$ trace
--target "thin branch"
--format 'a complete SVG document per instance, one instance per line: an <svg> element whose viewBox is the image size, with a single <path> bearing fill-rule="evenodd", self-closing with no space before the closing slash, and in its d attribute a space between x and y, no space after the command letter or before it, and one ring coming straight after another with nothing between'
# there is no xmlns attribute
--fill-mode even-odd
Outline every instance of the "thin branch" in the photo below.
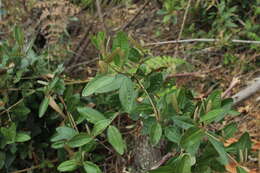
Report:
<svg viewBox="0 0 260 173"><path fill-rule="evenodd" d="M168 160L175 155L173 154L175 153L168 153L164 156L163 157L156 165L151 168L151 170L157 169L158 168L162 165Z"/></svg>
<svg viewBox="0 0 260 173"><path fill-rule="evenodd" d="M256 78L255 78L251 84L247 87L236 94L232 96L232 97L234 101L233 105L234 104L235 105L241 102L242 101L255 93L260 91L260 77Z"/></svg>
<svg viewBox="0 0 260 173"><path fill-rule="evenodd" d="M79 66L82 66L90 64L98 60L100 58L94 58L94 59L86 61L73 65L70 66L65 70L68 71Z"/></svg>
<svg viewBox="0 0 260 173"><path fill-rule="evenodd" d="M138 84L145 93L147 96L149 100L149 101L151 104L153 108L157 122L158 121L160 120L160 115L159 111L156 107L154 102L153 101L151 97L145 88L139 80L135 77L134 77Z"/></svg>
<svg viewBox="0 0 260 173"><path fill-rule="evenodd" d="M189 0L186 8L185 11L182 24L181 27L177 40L179 41L181 38L181 36L183 32L185 24L187 18L188 12L190 6L191 0ZM177 45L175 51L175 57L177 55L178 51L179 45Z"/></svg>
<svg viewBox="0 0 260 173"><path fill-rule="evenodd" d="M98 0L96 0L96 6L99 18L100 21L102 25L104 31L108 34L109 34L107 28L105 24L103 15L101 9L100 1Z"/></svg>
<svg viewBox="0 0 260 173"><path fill-rule="evenodd" d="M42 164L38 164L40 165L36 165L29 168L22 169L22 170L14 171L11 173L21 173L31 171L35 169L41 168L42 166ZM55 159L49 162L54 163L58 161L58 159Z"/></svg>
<svg viewBox="0 0 260 173"><path fill-rule="evenodd" d="M223 92L225 93L222 94L222 98L226 98L230 96L231 91L240 81L238 77L234 77L231 82L227 90Z"/></svg>
<svg viewBox="0 0 260 173"><path fill-rule="evenodd" d="M13 108L19 104L25 99L23 98L21 99L12 105L8 108L1 112L0 115L4 114L4 113L8 112Z"/></svg>
<svg viewBox="0 0 260 173"><path fill-rule="evenodd" d="M8 112L16 106L22 102L25 98L26 97L27 97L35 93L34 89L32 92L18 101L12 105L8 108L1 112L0 111L0 115L4 114L4 113Z"/></svg>
<svg viewBox="0 0 260 173"><path fill-rule="evenodd" d="M184 43L201 42L216 42L220 41L220 39L216 39L202 38L194 38L196 39L192 39L176 40L167 41L157 42L151 43L147 43L143 46L161 45L167 44ZM233 43L237 43L254 44L260 44L260 41L244 40L237 40L235 39L230 41Z"/></svg>
<svg viewBox="0 0 260 173"><path fill-rule="evenodd" d="M64 65L67 69L68 68L73 64L74 64L78 63L84 51L84 49L85 51L88 45L89 45L90 41L89 37L88 37L91 31L93 26L93 22L92 22L86 31L84 35L84 37L82 37L82 38L79 42L74 52L75 56L73 55L69 60L64 63ZM68 72L68 69L65 70Z"/></svg>
<svg viewBox="0 0 260 173"><path fill-rule="evenodd" d="M138 11L126 24L121 27L121 30L124 30L132 24L132 23L137 17L145 8L146 6L150 1L151 0L147 0L145 3Z"/></svg>
<svg viewBox="0 0 260 173"><path fill-rule="evenodd" d="M209 73L217 70L223 66L220 65L218 66L216 66L216 67L203 72L194 72L180 73L172 74L166 77L166 81L167 81L172 78L177 77L198 77L202 78L206 76L206 74L210 74Z"/></svg>

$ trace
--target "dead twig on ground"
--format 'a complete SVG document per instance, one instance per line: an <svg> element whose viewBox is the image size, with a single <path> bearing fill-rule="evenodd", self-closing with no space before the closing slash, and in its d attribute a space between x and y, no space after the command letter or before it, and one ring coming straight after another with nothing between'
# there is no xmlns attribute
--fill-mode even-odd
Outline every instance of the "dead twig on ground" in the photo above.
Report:
<svg viewBox="0 0 260 173"><path fill-rule="evenodd" d="M180 40L184 29L185 23L187 18L188 12L190 6L191 0L189 0L186 8L185 11L182 24L181 27L177 40ZM177 45L175 49L174 57L175 56L178 54L179 45Z"/></svg>
<svg viewBox="0 0 260 173"><path fill-rule="evenodd" d="M146 5L149 5L147 4L151 1L147 0L145 3L138 11L128 22L121 27L120 26L120 30L124 31L127 27L129 27L132 23L143 10L145 9Z"/></svg>
<svg viewBox="0 0 260 173"><path fill-rule="evenodd" d="M84 51L87 47L90 42L89 35L93 26L93 24L92 22L86 31L84 36L80 41L75 50L76 54L77 55L72 57L68 60L70 61L65 62L64 66L67 68L66 70L68 73L68 68L74 64L78 63L80 61L80 57L81 57Z"/></svg>
<svg viewBox="0 0 260 173"><path fill-rule="evenodd" d="M173 154L175 153L169 153L164 156L163 157L156 165L151 168L151 170L157 169L158 168L162 165L168 160L175 155Z"/></svg>
<svg viewBox="0 0 260 173"><path fill-rule="evenodd" d="M223 92L221 97L224 98L230 97L231 93L231 91L240 81L238 77L234 77L231 82L228 88L228 89Z"/></svg>
<svg viewBox="0 0 260 173"><path fill-rule="evenodd" d="M168 76L167 75L166 81L167 81L172 78L177 77L197 77L202 78L206 76L206 74L207 74L216 70L217 70L223 66L218 66L212 69L206 70L208 71L200 72L196 72L180 73L172 74Z"/></svg>
<svg viewBox="0 0 260 173"><path fill-rule="evenodd" d="M259 91L260 91L260 77L258 77L254 79L249 86L248 86L244 89L240 91L236 94L232 96L232 97L234 101L234 103L232 104L236 105L250 96Z"/></svg>
<svg viewBox="0 0 260 173"><path fill-rule="evenodd" d="M202 38L196 38L194 39L190 39L178 40L164 41L160 42L148 43L144 44L144 46L161 45L167 44L184 43L202 42L216 42L221 41L220 39L216 39ZM233 39L235 40L229 40L233 43L237 43L254 44L260 44L260 41L244 40L239 40Z"/></svg>
<svg viewBox="0 0 260 173"><path fill-rule="evenodd" d="M100 58L96 58L91 60L86 61L73 65L70 66L65 70L68 71L77 67L87 65L92 63L98 60Z"/></svg>
<svg viewBox="0 0 260 173"><path fill-rule="evenodd" d="M162 165L173 156L174 156L174 153L169 153L164 156L163 157L156 165L151 168L151 170L157 169L158 168Z"/></svg>
<svg viewBox="0 0 260 173"><path fill-rule="evenodd" d="M105 33L106 32L108 35L109 33L108 28L107 28L105 23L103 14L102 13L100 2L99 0L96 0L96 6L99 18L100 21L102 25L102 27Z"/></svg>
<svg viewBox="0 0 260 173"><path fill-rule="evenodd" d="M36 165L29 168L22 169L22 170L14 171L11 173L21 173L31 171L35 169L41 168L42 166L42 164L38 164L40 165ZM58 161L58 159L55 159L49 162L54 163Z"/></svg>

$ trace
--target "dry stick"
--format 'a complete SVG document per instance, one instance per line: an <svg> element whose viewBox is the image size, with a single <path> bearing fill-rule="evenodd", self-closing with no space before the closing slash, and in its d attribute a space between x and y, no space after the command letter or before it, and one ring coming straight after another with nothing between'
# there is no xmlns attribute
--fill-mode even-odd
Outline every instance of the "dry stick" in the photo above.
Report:
<svg viewBox="0 0 260 173"><path fill-rule="evenodd" d="M181 36L183 32L185 24L187 18L188 12L190 6L191 0L189 0L186 8L185 11L182 24L181 27L181 29L178 36L177 40L179 41L181 38ZM178 44L176 47L174 56L176 56L178 52L179 46Z"/></svg>
<svg viewBox="0 0 260 173"><path fill-rule="evenodd" d="M238 77L234 77L231 82L227 90L225 91L224 92L221 97L224 98L230 97L231 90L237 85L240 81Z"/></svg>
<svg viewBox="0 0 260 173"><path fill-rule="evenodd" d="M154 166L149 170L153 170L158 168L162 165L169 159L173 156L174 156L174 153L168 153L164 156L163 157L155 166Z"/></svg>
<svg viewBox="0 0 260 173"><path fill-rule="evenodd" d="M21 99L14 104L12 105L8 108L1 112L0 115L5 114L3 113L9 112L12 108L16 106L24 100L24 98Z"/></svg>
<svg viewBox="0 0 260 173"><path fill-rule="evenodd" d="M207 74L211 72L215 71L222 67L221 65L220 65L216 67L203 72L194 72L182 73L178 73L167 76L166 81L172 78L177 77L203 77Z"/></svg>
<svg viewBox="0 0 260 173"><path fill-rule="evenodd" d="M145 93L147 96L149 100L149 101L151 104L153 108L153 110L155 114L156 120L159 121L160 119L160 115L159 111L153 101L151 97L145 88L140 81L136 78L134 79L136 80L138 84Z"/></svg>
<svg viewBox="0 0 260 173"><path fill-rule="evenodd" d="M23 170L14 171L11 173L21 173L29 171L36 169L41 168L42 164L38 164L40 165L33 166L29 168L21 169ZM54 163L58 161L58 159L56 159L49 162Z"/></svg>
<svg viewBox="0 0 260 173"><path fill-rule="evenodd" d="M100 21L102 24L103 30L108 34L109 34L106 26L104 20L101 9L100 1L98 0L96 0L96 6L98 14Z"/></svg>
<svg viewBox="0 0 260 173"><path fill-rule="evenodd" d="M129 21L130 22L128 22L119 29L124 30L131 25L129 24L133 24L132 23L137 17L144 9L146 6L146 5L151 1L147 0L145 3L139 10L136 14L136 15L132 17Z"/></svg>
<svg viewBox="0 0 260 173"><path fill-rule="evenodd" d="M0 115L4 114L4 113L8 112L13 108L23 101L25 98L26 97L27 97L35 93L35 91L32 91L31 93L26 96L22 98L18 101L6 109L1 112L0 111Z"/></svg>
<svg viewBox="0 0 260 173"><path fill-rule="evenodd" d="M74 119L70 112L68 111L67 106L64 100L61 96L57 96L59 97L59 99L63 105L68 116L74 129L78 132L79 132L78 127L77 129L77 124L76 124Z"/></svg>
<svg viewBox="0 0 260 173"><path fill-rule="evenodd" d="M236 94L232 96L232 97L234 101L233 105L236 105L242 101L258 91L260 91L260 77L256 78L255 78L252 83L252 84L247 87Z"/></svg>
<svg viewBox="0 0 260 173"><path fill-rule="evenodd" d="M165 41L160 42L148 43L143 46L159 45L170 44L179 43L183 43L200 42L215 42L220 41L220 39L216 39L200 38L196 38L194 39L177 40ZM260 41L243 40L237 40L235 39L230 41L233 43L237 43L254 44L260 44Z"/></svg>
<svg viewBox="0 0 260 173"><path fill-rule="evenodd" d="M88 36L93 26L93 24L92 22L89 28L88 26L88 28L83 38L82 38L77 46L77 49L76 47L75 52L78 52L74 58L74 56L69 59L70 60L66 62L65 65L67 67L71 66L70 65L75 63L75 62L77 63L83 52L86 48L88 46L89 42ZM65 70L68 71L68 69Z"/></svg>
<svg viewBox="0 0 260 173"><path fill-rule="evenodd" d="M66 69L68 71L71 69L78 67L78 66L82 66L87 65L94 62L98 60L100 58L94 58L94 59L87 61L82 62L71 66Z"/></svg>

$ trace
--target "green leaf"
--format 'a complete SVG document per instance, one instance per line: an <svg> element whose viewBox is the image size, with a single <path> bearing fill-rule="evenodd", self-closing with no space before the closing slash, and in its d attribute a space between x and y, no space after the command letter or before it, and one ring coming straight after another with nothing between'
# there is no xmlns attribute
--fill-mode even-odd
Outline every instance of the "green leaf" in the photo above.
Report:
<svg viewBox="0 0 260 173"><path fill-rule="evenodd" d="M109 142L117 152L121 155L123 155L125 146L122 136L119 130L114 126L109 126L108 130L107 131L108 140Z"/></svg>
<svg viewBox="0 0 260 173"><path fill-rule="evenodd" d="M5 164L6 153L5 155L5 153L0 151L0 171L2 169Z"/></svg>
<svg viewBox="0 0 260 173"><path fill-rule="evenodd" d="M112 87L111 89L111 85L114 81L116 76L108 74L106 75L101 75L97 76L89 82L83 90L82 95L84 96L88 96L94 93L99 91L100 94L102 90L106 92L110 91L115 90L115 87Z"/></svg>
<svg viewBox="0 0 260 173"><path fill-rule="evenodd" d="M214 91L209 95L207 99L207 103L209 103L210 100L211 102L211 109L216 109L220 108L221 104L221 91L217 90Z"/></svg>
<svg viewBox="0 0 260 173"><path fill-rule="evenodd" d="M134 109L135 105L136 94L134 88L133 82L128 78L125 78L119 91L119 98L122 105L125 111L129 113Z"/></svg>
<svg viewBox="0 0 260 173"><path fill-rule="evenodd" d="M248 132L245 132L240 138L237 143L238 143L238 146L239 150L245 151L247 150L248 152L251 148L251 141L250 136Z"/></svg>
<svg viewBox="0 0 260 173"><path fill-rule="evenodd" d="M126 33L122 32L118 32L115 39L113 40L112 51L117 50L115 49L119 48L123 51L124 55L123 57L118 55L116 56L118 57L114 58L114 61L116 65L122 65L124 60L126 60L128 58L130 50L129 42L128 41L128 37Z"/></svg>
<svg viewBox="0 0 260 173"><path fill-rule="evenodd" d="M129 53L129 57L128 57L130 61L132 61L136 63L138 63L142 55L140 54L139 50L135 48L131 48Z"/></svg>
<svg viewBox="0 0 260 173"><path fill-rule="evenodd" d="M126 76L119 74L117 75L116 75L113 81L114 82L112 82L104 87L103 88L99 88L95 93L104 93L112 91L114 91L120 88L124 79L127 78Z"/></svg>
<svg viewBox="0 0 260 173"><path fill-rule="evenodd" d="M93 138L89 136L89 135L85 133L80 133L82 134L79 134L75 136L67 142L67 145L73 148L80 147L92 141L93 139Z"/></svg>
<svg viewBox="0 0 260 173"><path fill-rule="evenodd" d="M68 160L63 162L57 167L58 171L62 172L73 171L77 169L78 165L77 161L73 159L72 160Z"/></svg>
<svg viewBox="0 0 260 173"><path fill-rule="evenodd" d="M204 132L203 129L201 129L197 127L192 127L190 128L185 132L181 138L180 144L183 148L187 150L189 148L194 146L199 143L200 143L200 142L204 136Z"/></svg>
<svg viewBox="0 0 260 173"><path fill-rule="evenodd" d="M105 32L97 32L99 33L95 36L91 37L91 40L93 44L94 44L97 49L101 49L102 43L103 45L106 37L106 36ZM88 3L91 3L91 0L90 1L88 0L84 0L83 2L87 3L85 2L88 1Z"/></svg>
<svg viewBox="0 0 260 173"><path fill-rule="evenodd" d="M19 121L25 121L27 118L29 113L31 112L30 109L25 106L24 102L23 102L19 104L15 107L15 108L11 110L12 112L12 119Z"/></svg>
<svg viewBox="0 0 260 173"><path fill-rule="evenodd" d="M91 133L93 137L94 137L100 134L108 127L111 122L111 120L107 119L103 119L105 120L101 120L96 123L95 124L93 128L92 133Z"/></svg>
<svg viewBox="0 0 260 173"><path fill-rule="evenodd" d="M184 154L179 162L177 166L178 173L191 173L191 166L192 166L191 162L191 158L189 154Z"/></svg>
<svg viewBox="0 0 260 173"><path fill-rule="evenodd" d="M237 130L237 124L235 123L230 123L230 124L224 127L223 131L223 135L226 139L230 138L234 135Z"/></svg>
<svg viewBox="0 0 260 173"><path fill-rule="evenodd" d="M55 149L59 149L64 147L65 143L65 141L58 141L54 143L51 145L51 148Z"/></svg>
<svg viewBox="0 0 260 173"><path fill-rule="evenodd" d="M92 140L92 141L81 147L81 150L85 152L90 152L94 150L95 150L95 149L98 144L95 140Z"/></svg>
<svg viewBox="0 0 260 173"><path fill-rule="evenodd" d="M194 122L193 121L190 117L184 116L173 116L172 118L175 124L180 127L184 129L188 129L194 126Z"/></svg>
<svg viewBox="0 0 260 173"><path fill-rule="evenodd" d="M178 144L179 144L179 143L181 139L181 134L179 130L178 131L177 127L166 127L164 130L165 135L169 141L170 140L172 142L174 142Z"/></svg>
<svg viewBox="0 0 260 173"><path fill-rule="evenodd" d="M40 118L43 117L43 116L47 110L49 103L50 100L49 97L45 97L43 101L41 103L39 109L39 114L38 114Z"/></svg>
<svg viewBox="0 0 260 173"><path fill-rule="evenodd" d="M55 135L51 138L51 142L55 142L61 140L65 140L63 139L69 140L74 137L74 136L78 134L78 132L74 130L75 129L69 127L63 126L64 127L60 127L56 128L57 134Z"/></svg>
<svg viewBox="0 0 260 173"><path fill-rule="evenodd" d="M220 157L221 161L222 164L224 165L228 164L228 157L224 147L223 143L219 142L213 134L207 134L208 138L210 142L214 147L218 153Z"/></svg>
<svg viewBox="0 0 260 173"><path fill-rule="evenodd" d="M89 107L78 107L77 110L80 114L85 119L89 122L94 124L99 121L102 120L106 119L103 114L102 114L96 110Z"/></svg>
<svg viewBox="0 0 260 173"><path fill-rule="evenodd" d="M83 164L84 169L86 172L87 173L102 173L102 172L99 167L95 164L91 162L87 161L86 160Z"/></svg>
<svg viewBox="0 0 260 173"><path fill-rule="evenodd" d="M228 110L228 114L232 116L237 116L241 114L240 112L234 110L230 110L229 112Z"/></svg>
<svg viewBox="0 0 260 173"><path fill-rule="evenodd" d="M209 112L202 116L201 115L200 122L202 122L209 123L213 121L219 117L220 116L222 116L225 111L221 108L219 109L215 109Z"/></svg>
<svg viewBox="0 0 260 173"><path fill-rule="evenodd" d="M155 146L160 141L162 134L162 128L160 124L160 123L157 122L155 123L151 126L150 133L150 141L153 146Z"/></svg>
<svg viewBox="0 0 260 173"><path fill-rule="evenodd" d="M243 168L238 166L237 168L236 166L236 172L239 173L249 173Z"/></svg>
<svg viewBox="0 0 260 173"><path fill-rule="evenodd" d="M149 171L149 173L173 173L173 168L170 166L162 166L154 170Z"/></svg>
<svg viewBox="0 0 260 173"><path fill-rule="evenodd" d="M23 142L27 141L31 139L30 135L26 134L28 133L22 132L18 132L16 135L15 141L18 142Z"/></svg>
<svg viewBox="0 0 260 173"><path fill-rule="evenodd" d="M4 137L5 141L6 139L6 144L11 144L15 142L16 132L16 125L17 124L13 123L9 126L11 127L6 128L8 127L1 127L1 132Z"/></svg>
<svg viewBox="0 0 260 173"><path fill-rule="evenodd" d="M23 45L24 41L24 36L23 32L21 28L17 26L15 26L14 31L14 37L20 47L22 48L22 47L24 44Z"/></svg>

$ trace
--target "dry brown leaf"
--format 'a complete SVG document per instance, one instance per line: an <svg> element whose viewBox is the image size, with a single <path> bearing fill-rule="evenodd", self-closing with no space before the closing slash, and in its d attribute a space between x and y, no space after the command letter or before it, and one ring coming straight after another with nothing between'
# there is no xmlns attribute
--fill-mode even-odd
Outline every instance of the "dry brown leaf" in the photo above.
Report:
<svg viewBox="0 0 260 173"><path fill-rule="evenodd" d="M257 173L257 171L253 169L251 170L246 167L242 166L238 163L234 162L230 162L229 164L225 166L226 170L230 173L237 173L237 170L236 170L238 166L242 168L248 173Z"/></svg>
<svg viewBox="0 0 260 173"><path fill-rule="evenodd" d="M243 113L248 113L249 112L251 108L250 109L250 105L245 105L247 106L240 107L238 108L238 112Z"/></svg>
<svg viewBox="0 0 260 173"><path fill-rule="evenodd" d="M260 141L252 140L254 144L253 143L252 150L258 151L256 150L260 150Z"/></svg>
<svg viewBox="0 0 260 173"><path fill-rule="evenodd" d="M232 162L229 163L229 164L225 166L226 170L230 173L236 173L236 168L238 165L238 163Z"/></svg>
<svg viewBox="0 0 260 173"><path fill-rule="evenodd" d="M231 138L227 139L224 143L224 146L227 147L232 144L238 141L236 138Z"/></svg>
<svg viewBox="0 0 260 173"><path fill-rule="evenodd" d="M63 112L59 106L58 105L53 98L54 97L49 96L50 102L49 100L49 105L57 112L64 118L66 118L65 114Z"/></svg>

